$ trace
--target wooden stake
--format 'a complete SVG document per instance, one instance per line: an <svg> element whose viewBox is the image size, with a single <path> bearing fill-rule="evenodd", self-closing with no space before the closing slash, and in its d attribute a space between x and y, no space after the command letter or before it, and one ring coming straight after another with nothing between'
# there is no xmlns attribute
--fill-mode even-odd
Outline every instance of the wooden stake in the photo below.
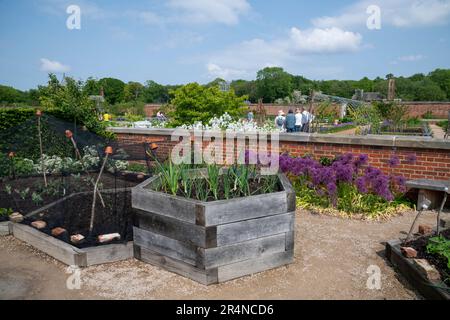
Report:
<svg viewBox="0 0 450 320"><path fill-rule="evenodd" d="M45 187L47 187L48 186L46 176L44 161L43 156L43 147L42 142L41 127L41 123L40 121L42 113L40 110L36 110L36 115L38 119L38 135L40 148L41 164L41 169L43 173L44 183Z"/></svg>
<svg viewBox="0 0 450 320"><path fill-rule="evenodd" d="M96 197L98 188L98 184L105 167L107 161L110 154L112 154L112 148L108 146L105 151L105 158L94 186L94 192L92 205L91 212L91 217L89 231L91 234L93 229L95 218L95 211Z"/></svg>
<svg viewBox="0 0 450 320"><path fill-rule="evenodd" d="M76 156L80 161L86 174L87 174L90 179L91 177L91 176L84 165L83 158L82 160L81 154L78 148L75 140L74 140L72 132L70 130L66 130L65 133L66 137L70 139L73 145L75 150ZM102 206L105 207L105 204L102 196L100 190L97 190L97 193L100 199ZM94 182L91 180L90 180L93 186L94 186Z"/></svg>

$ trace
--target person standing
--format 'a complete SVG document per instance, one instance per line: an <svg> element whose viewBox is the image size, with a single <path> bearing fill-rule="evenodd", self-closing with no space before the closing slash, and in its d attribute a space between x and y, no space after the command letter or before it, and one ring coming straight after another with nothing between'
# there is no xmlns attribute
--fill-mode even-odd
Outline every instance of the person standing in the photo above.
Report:
<svg viewBox="0 0 450 320"><path fill-rule="evenodd" d="M309 132L310 114L305 108L302 108L302 132Z"/></svg>
<svg viewBox="0 0 450 320"><path fill-rule="evenodd" d="M247 121L249 122L253 122L254 118L254 115L252 111L249 111L247 114Z"/></svg>
<svg viewBox="0 0 450 320"><path fill-rule="evenodd" d="M280 130L282 130L283 129L285 125L285 120L284 113L281 109L278 113L278 115L275 119L275 126Z"/></svg>
<svg viewBox="0 0 450 320"><path fill-rule="evenodd" d="M296 110L295 119L296 117L295 128L295 132L301 132L302 126L302 114L300 109L298 107Z"/></svg>
<svg viewBox="0 0 450 320"><path fill-rule="evenodd" d="M296 118L294 113L293 110L289 110L289 111L286 117L285 122L286 131L289 133L295 132Z"/></svg>

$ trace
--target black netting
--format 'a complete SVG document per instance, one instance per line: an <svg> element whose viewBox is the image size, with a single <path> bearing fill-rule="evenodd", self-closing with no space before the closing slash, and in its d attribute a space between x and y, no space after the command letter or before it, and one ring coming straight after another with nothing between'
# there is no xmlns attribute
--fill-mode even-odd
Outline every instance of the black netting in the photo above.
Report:
<svg viewBox="0 0 450 320"><path fill-rule="evenodd" d="M17 126L0 132L0 220L7 220L10 212L19 212L26 217L23 223L29 224L37 220L43 220L48 224L42 231L50 234L54 228L60 227L68 231L59 236L62 240L70 242L70 235L79 233L85 236L86 240L77 246L89 246L98 244L95 237L101 234L118 232L121 236L121 241L132 239L132 216L130 188L142 182L152 174L153 161L158 155L154 145L143 143L123 143L94 134L84 127L49 116L43 115L40 119L43 155L41 159L37 117L35 116ZM98 182L98 190L95 206L95 221L92 231L89 227L93 201L94 187L103 164L104 170ZM106 156L105 150L107 146L112 147L113 153Z"/></svg>

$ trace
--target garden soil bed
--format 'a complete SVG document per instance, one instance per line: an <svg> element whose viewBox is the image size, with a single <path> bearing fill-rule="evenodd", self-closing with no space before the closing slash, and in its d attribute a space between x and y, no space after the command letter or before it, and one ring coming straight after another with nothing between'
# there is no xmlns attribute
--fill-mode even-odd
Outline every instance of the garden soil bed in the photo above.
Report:
<svg viewBox="0 0 450 320"><path fill-rule="evenodd" d="M105 208L97 199L95 211L95 221L92 233L89 232L89 228L91 213L92 200L93 196L92 192L81 193L70 196L39 213L34 214L30 216L26 216L22 224L31 225L32 221L40 220L45 221L47 226L39 231L50 235L53 228L60 227L68 231L56 238L70 244L70 235L81 234L85 237L85 240L79 244L73 245L79 248L83 248L101 245L97 240L97 236L102 234L119 233L122 239L108 243L121 243L132 240L132 236L133 216L131 206L131 192L127 189L118 189L116 193L115 190L106 190L101 193L105 203Z"/></svg>
<svg viewBox="0 0 450 320"><path fill-rule="evenodd" d="M432 282L425 277L418 269L412 259L404 256L401 251L401 247L407 246L414 248L417 252L417 259L425 259L438 270L443 280L449 277L449 271L445 259L432 254L427 253L426 248L429 238L434 236L421 236L405 244L404 244L399 240L392 240L387 242L386 247L386 257L408 281L411 285L423 295L426 299L441 300L450 300L450 287L442 281L438 282ZM446 229L440 234L449 239L450 233L450 229Z"/></svg>

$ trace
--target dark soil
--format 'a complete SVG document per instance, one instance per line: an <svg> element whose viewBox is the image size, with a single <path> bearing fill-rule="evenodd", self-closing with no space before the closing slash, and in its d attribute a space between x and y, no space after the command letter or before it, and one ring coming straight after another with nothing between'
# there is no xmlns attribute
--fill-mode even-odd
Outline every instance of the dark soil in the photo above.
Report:
<svg viewBox="0 0 450 320"><path fill-rule="evenodd" d="M88 175L84 174L79 176L70 175L66 176L47 176L48 185L47 189L44 185L43 176L19 178L14 180L4 180L0 181L0 208L11 208L14 212L17 211L24 215L71 194L93 190L93 185L88 179ZM115 175L108 173L104 173L100 181L101 189L108 189L132 187L143 181L146 177L138 179L138 174L127 172ZM34 202L31 195L35 192L42 197L42 201ZM23 192L29 187L29 191L24 195L24 200L19 192ZM91 179L95 179L98 173L90 173ZM11 194L8 194L7 188L11 188Z"/></svg>
<svg viewBox="0 0 450 320"><path fill-rule="evenodd" d="M101 193L105 203L105 207L102 206L98 198L96 202L94 227L91 234L89 231L93 193L76 195L50 208L46 211L37 215L24 219L23 224L30 225L33 221L40 220L47 222L47 226L40 231L50 235L53 228L60 227L68 231L57 238L73 245L70 241L70 236L76 234L81 234L86 237L83 242L74 246L81 248L101 245L97 240L97 236L102 234L117 233L121 234L121 239L106 243L104 244L121 243L133 240L132 228L133 224L133 217L131 205L131 191L119 191L116 193Z"/></svg>
<svg viewBox="0 0 450 320"><path fill-rule="evenodd" d="M450 271L447 265L447 259L439 255L433 254L428 253L426 248L430 238L434 237L434 235L430 236L423 236L409 242L404 246L409 246L415 249L418 253L417 258L422 259L426 259L430 264L434 265L441 275L443 280L447 279L446 283L449 287L450 283L449 279L450 275ZM447 239L450 239L450 228L441 232L441 235Z"/></svg>

